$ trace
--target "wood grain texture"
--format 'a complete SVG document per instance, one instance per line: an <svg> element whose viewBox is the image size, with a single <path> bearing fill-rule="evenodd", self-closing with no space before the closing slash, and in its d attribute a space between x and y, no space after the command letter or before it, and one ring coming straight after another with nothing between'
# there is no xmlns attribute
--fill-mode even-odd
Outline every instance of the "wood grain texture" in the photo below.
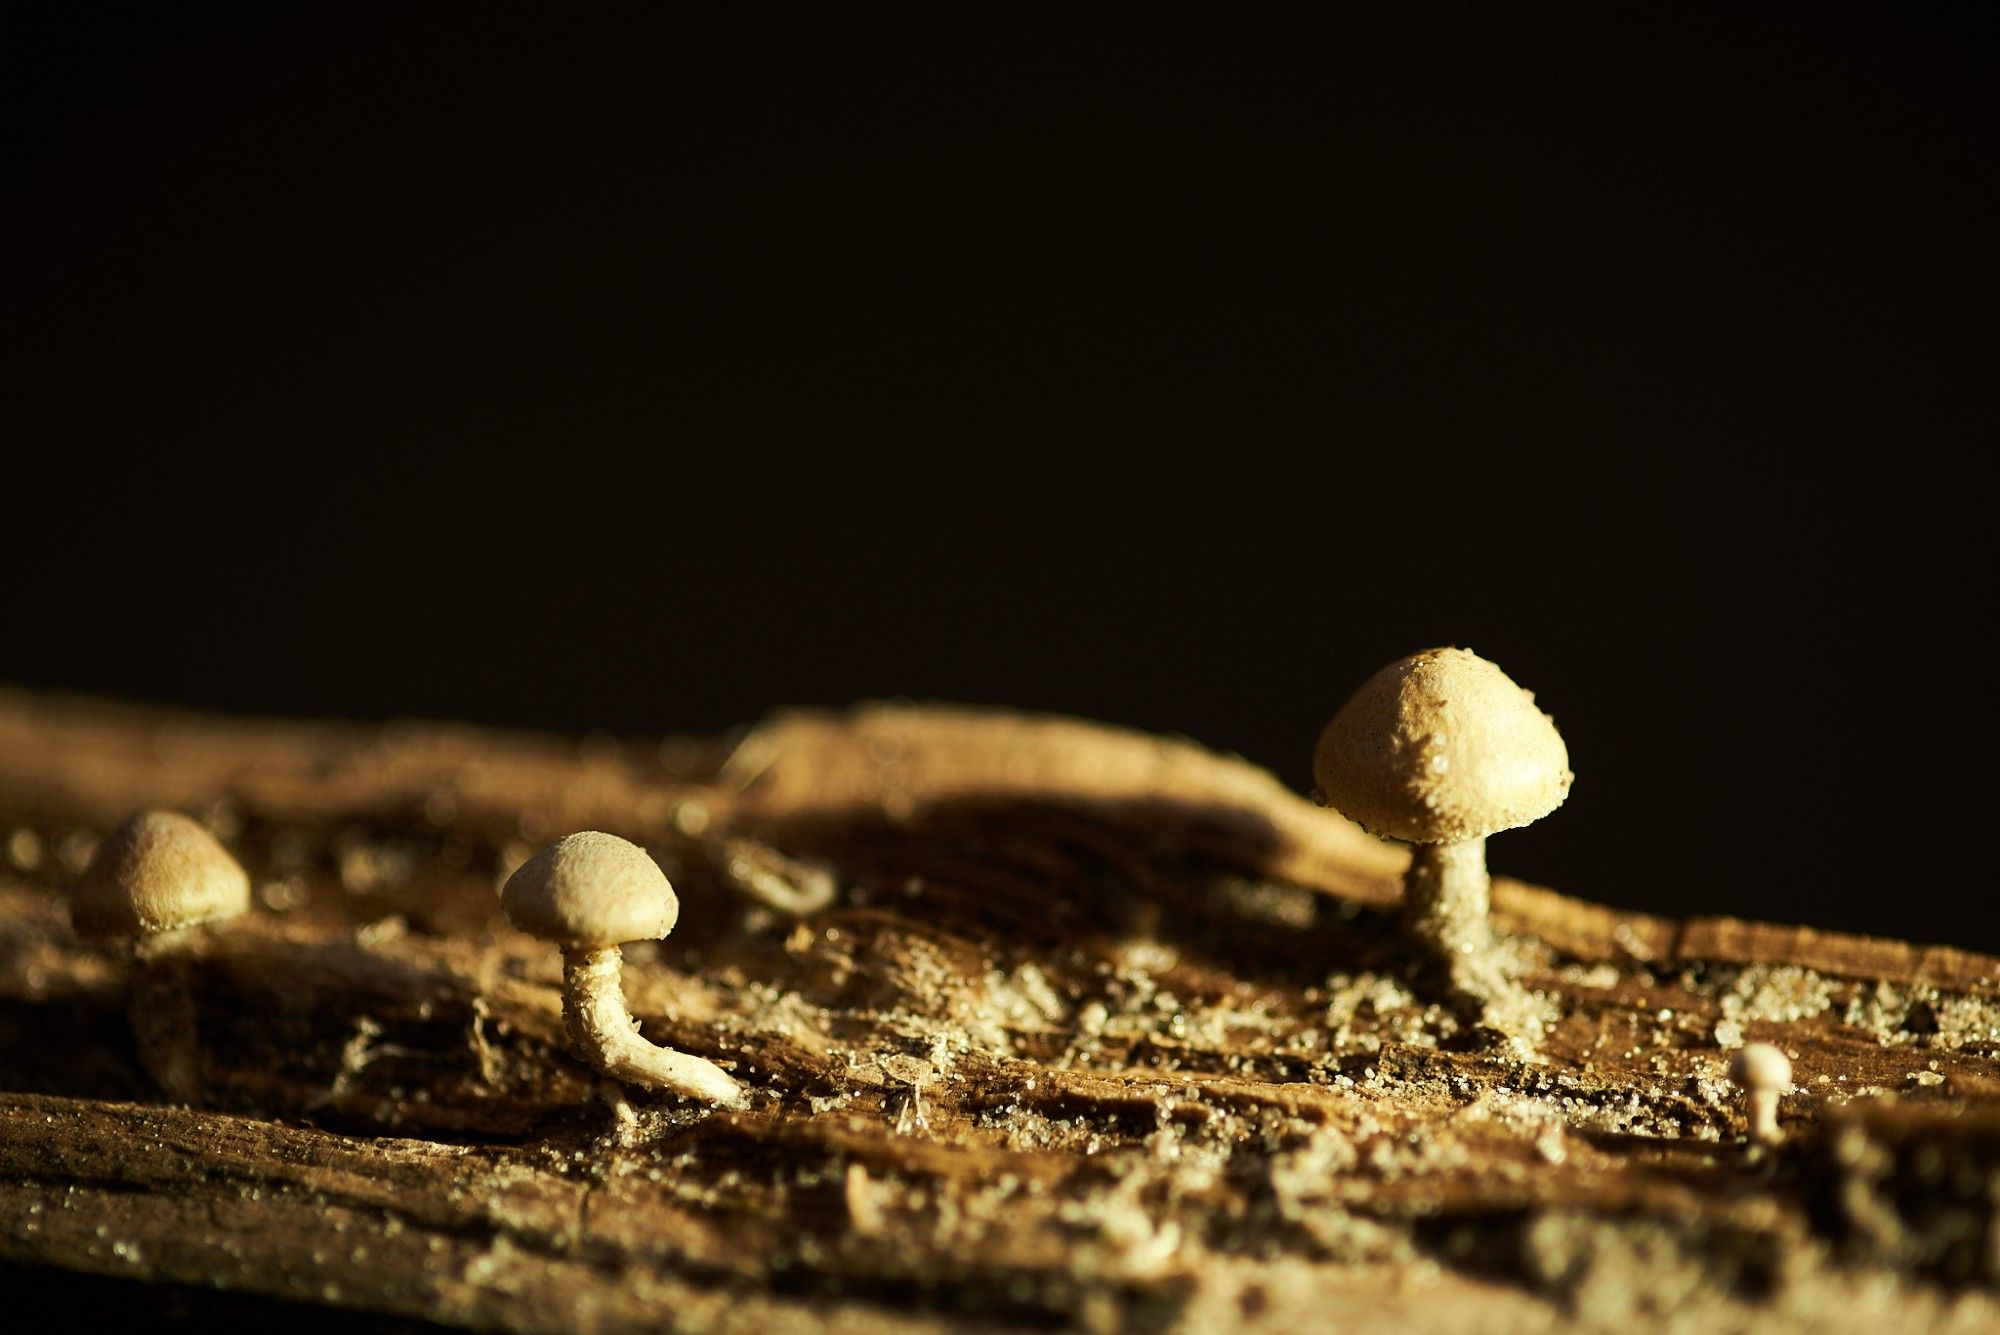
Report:
<svg viewBox="0 0 2000 1335"><path fill-rule="evenodd" d="M1495 903L1509 965L1536 997L1544 1027L1531 1061L1436 1004L1393 919L1401 856L1242 762L1189 744L1070 720L924 705L779 715L731 743L571 741L421 724L374 728L208 718L4 692L0 730L0 1258L27 1265L275 1297L333 1311L503 1330L1080 1328L1139 1329L1354 1328L1531 1330L1644 1322L1707 1329L1774 1321L1979 1327L2000 1274L2000 962L1966 952L1730 920L1669 922L1501 880ZM717 1061L753 1091L742 1113L604 1085L564 1049L557 954L505 927L495 884L545 840L584 827L645 843L682 892L682 926L665 944L629 947L625 989L647 1037ZM122 1009L128 965L73 939L62 899L93 838L148 804L201 817L250 868L260 904L190 972L207 1093L201 1108L166 1107L144 1077ZM1785 1046L1797 1067L1777 1154L1750 1152L1724 1069L1734 1048L1757 1038Z"/></svg>

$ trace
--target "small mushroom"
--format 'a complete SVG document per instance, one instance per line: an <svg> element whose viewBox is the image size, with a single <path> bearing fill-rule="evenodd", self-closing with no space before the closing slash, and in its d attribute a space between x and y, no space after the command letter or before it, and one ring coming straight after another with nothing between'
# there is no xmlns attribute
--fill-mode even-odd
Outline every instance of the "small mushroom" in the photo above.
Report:
<svg viewBox="0 0 2000 1335"><path fill-rule="evenodd" d="M524 863L506 882L501 892L502 906L516 928L561 947L564 961L564 1011L566 1027L581 1056L599 1071L629 1083L665 1088L732 1108L746 1104L742 1086L710 1061L652 1044L640 1037L621 990L621 942L666 937L678 919L678 899L666 877L644 850L621 838L601 832L579 832L561 838Z"/></svg>
<svg viewBox="0 0 2000 1335"><path fill-rule="evenodd" d="M1566 748L1551 719L1534 706L1533 698L1492 663L1465 649L1441 648L1420 651L1387 666L1366 681L1337 712L1320 737L1315 758L1318 798L1376 835L1409 842L1413 854L1404 882L1404 921L1411 938L1445 964L1455 989L1474 1001L1487 1001L1505 983L1492 966L1485 842L1487 835L1531 823L1563 803L1572 781Z"/></svg>
<svg viewBox="0 0 2000 1335"><path fill-rule="evenodd" d="M1753 1144L1769 1146L1778 1144L1783 1138L1776 1119L1779 1097L1791 1088L1792 1065L1785 1053L1774 1045L1759 1042L1745 1045L1732 1060L1729 1072L1731 1080L1745 1091L1748 1138Z"/></svg>
<svg viewBox="0 0 2000 1335"><path fill-rule="evenodd" d="M189 981L190 966L206 952L209 925L245 914L250 906L250 883L243 869L202 825L173 811L148 810L131 817L102 843L75 888L70 904L73 927L80 938L91 942L128 941L136 969L130 993L130 1015L141 1061L164 1092L178 1101L198 1102L202 1091L199 1037Z"/></svg>

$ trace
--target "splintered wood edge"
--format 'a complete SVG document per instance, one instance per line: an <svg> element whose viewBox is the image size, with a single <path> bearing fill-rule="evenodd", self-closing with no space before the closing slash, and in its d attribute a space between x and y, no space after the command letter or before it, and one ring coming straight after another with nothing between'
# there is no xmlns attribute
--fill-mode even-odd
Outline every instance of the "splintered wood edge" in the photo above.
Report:
<svg viewBox="0 0 2000 1335"><path fill-rule="evenodd" d="M446 794L460 812L533 813L552 831L603 826L639 834L665 831L691 803L709 828L737 827L783 837L786 827L858 817L909 820L948 804L1018 800L1080 806L1115 821L1158 824L1162 839L1225 864L1380 910L1394 906L1407 853L1302 798L1259 767L1190 742L1067 717L941 704L862 704L849 711L784 710L749 731L733 749L692 740L647 747L594 747L557 737L437 722L372 725L221 717L165 708L0 688L0 794L22 815L47 814L111 825L144 805L192 808L232 800L276 818L335 819ZM1505 878L1495 878L1494 913L1503 927L1536 936L1566 955L1671 967L1702 962L1799 966L1827 974L2000 994L2000 959L1956 948L1721 917L1675 919L1619 910Z"/></svg>

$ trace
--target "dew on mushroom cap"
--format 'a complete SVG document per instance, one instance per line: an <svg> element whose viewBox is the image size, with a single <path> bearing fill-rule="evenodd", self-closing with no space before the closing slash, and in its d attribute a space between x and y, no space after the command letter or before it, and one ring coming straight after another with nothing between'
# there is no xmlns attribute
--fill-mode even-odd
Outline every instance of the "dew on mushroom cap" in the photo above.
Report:
<svg viewBox="0 0 2000 1335"><path fill-rule="evenodd" d="M103 842L70 899L72 921L79 938L104 941L172 932L246 913L250 906L250 884L244 870L202 825L173 811L148 810L131 817Z"/></svg>

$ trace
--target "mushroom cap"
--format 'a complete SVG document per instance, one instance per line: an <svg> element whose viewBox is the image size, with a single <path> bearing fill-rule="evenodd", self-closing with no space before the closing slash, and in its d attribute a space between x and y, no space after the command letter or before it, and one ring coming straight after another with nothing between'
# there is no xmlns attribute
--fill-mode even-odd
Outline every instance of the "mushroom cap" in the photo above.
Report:
<svg viewBox="0 0 2000 1335"><path fill-rule="evenodd" d="M516 928L542 939L569 946L600 948L628 941L662 939L673 929L678 917L678 898L664 874L646 851L621 837L589 830L564 836L537 853L513 873L500 892L503 909Z"/></svg>
<svg viewBox="0 0 2000 1335"><path fill-rule="evenodd" d="M70 906L74 930L84 940L105 941L171 931L244 914L250 907L250 882L244 870L207 829L187 816L168 810L146 810L128 819L106 838L73 891Z"/></svg>
<svg viewBox="0 0 2000 1335"><path fill-rule="evenodd" d="M1563 803L1572 781L1566 747L1552 720L1535 706L1531 695L1490 662L1465 649L1437 648L1414 653L1379 670L1348 699L1321 734L1315 757L1315 775L1322 800L1374 834L1421 844L1453 843L1532 823Z"/></svg>
<svg viewBox="0 0 2000 1335"><path fill-rule="evenodd" d="M1792 1064L1784 1052L1772 1044L1758 1042L1745 1045L1732 1060L1729 1073L1731 1080L1747 1090L1765 1090L1782 1091L1790 1087L1792 1076Z"/></svg>

